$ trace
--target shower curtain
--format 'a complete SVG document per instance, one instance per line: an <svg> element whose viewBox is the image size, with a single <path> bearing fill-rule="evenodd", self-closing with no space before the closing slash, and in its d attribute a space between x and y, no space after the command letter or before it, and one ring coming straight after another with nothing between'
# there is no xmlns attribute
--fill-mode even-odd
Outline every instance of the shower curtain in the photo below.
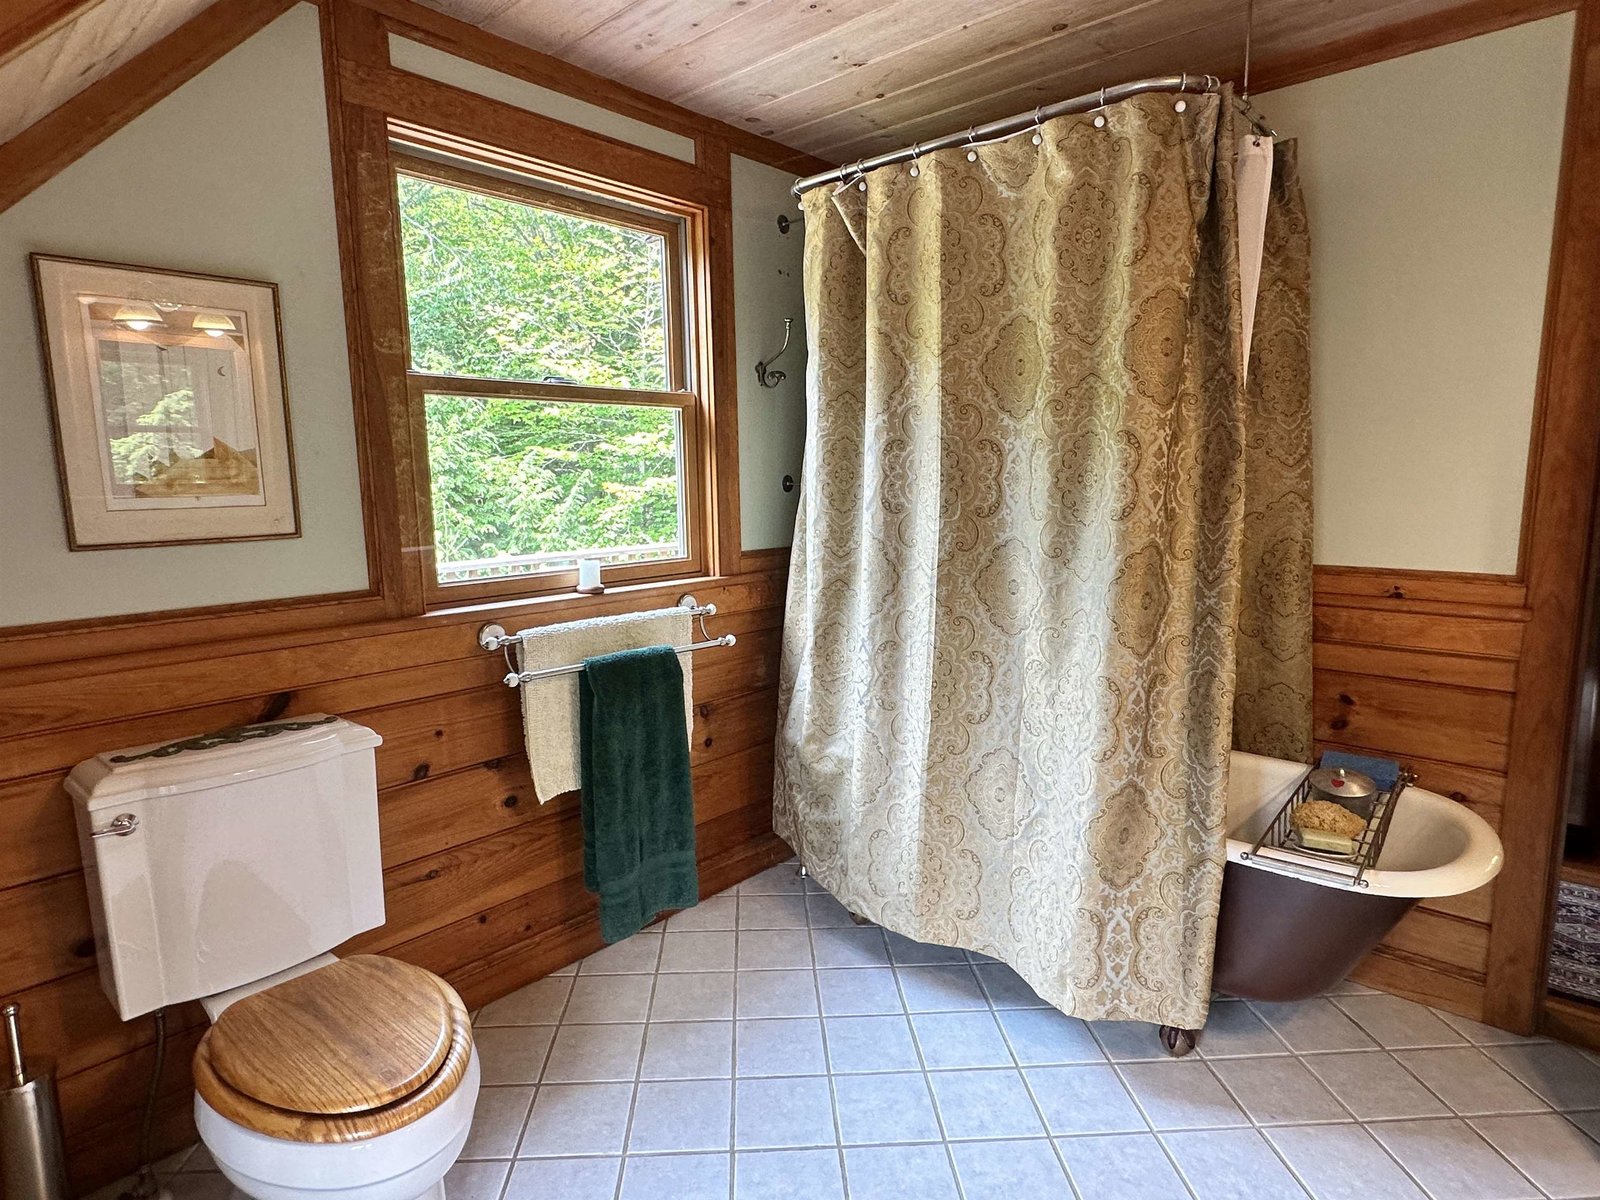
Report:
<svg viewBox="0 0 1600 1200"><path fill-rule="evenodd" d="M1242 385L1231 97L1142 96L1108 107L1104 129L1085 114L1046 122L1040 147L1025 139L923 156L916 176L899 166L805 196L809 423L803 496L792 560L780 695L774 824L819 881L851 909L911 938L976 950L1009 963L1049 1002L1068 1013L1197 1027L1205 1020L1221 869L1227 756L1233 728L1282 750L1300 735L1294 708L1309 699L1309 515L1306 384L1291 362L1304 343L1303 224L1291 175L1275 182L1267 252L1249 395Z"/></svg>

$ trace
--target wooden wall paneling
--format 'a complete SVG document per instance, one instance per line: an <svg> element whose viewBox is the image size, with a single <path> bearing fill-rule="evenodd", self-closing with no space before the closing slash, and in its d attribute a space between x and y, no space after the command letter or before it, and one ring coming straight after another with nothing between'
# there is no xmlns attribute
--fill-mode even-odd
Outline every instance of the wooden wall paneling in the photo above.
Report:
<svg viewBox="0 0 1600 1200"><path fill-rule="evenodd" d="M1510 618L1478 616L1445 610L1441 612L1417 611L1415 604L1386 610L1365 606L1351 607L1316 601L1313 613L1313 636L1317 642L1463 653L1516 661L1524 633L1524 618L1515 612Z"/></svg>
<svg viewBox="0 0 1600 1200"><path fill-rule="evenodd" d="M1504 693L1418 683L1409 680L1350 674L1318 668L1314 712L1315 738L1342 745L1383 746L1403 757L1417 755L1495 771L1505 770L1512 698Z"/></svg>
<svg viewBox="0 0 1600 1200"><path fill-rule="evenodd" d="M1386 947L1446 965L1454 973L1482 984L1487 963L1488 931L1482 923L1419 906L1404 918L1383 942Z"/></svg>
<svg viewBox="0 0 1600 1200"><path fill-rule="evenodd" d="M497 682L503 673L503 660L484 653L475 642L480 617L463 614L452 620L430 615L425 621L375 627L359 636L304 643L301 647L235 647L235 653L145 665L142 660L112 659L70 664L36 683L7 685L8 702L33 715L23 724L0 725L0 779L20 779L68 768L107 744L138 745L167 737L175 722L164 715L174 696L182 699L182 731L194 733L278 715L324 710L338 712L417 700ZM696 668L701 694L714 694L737 683L751 689L775 683L779 585L760 578L728 583L694 584L699 599L719 605L712 628L740 636L740 644L703 655ZM613 596L529 606L515 619L501 606L486 610L482 618L511 621L514 628L675 603L679 583Z"/></svg>
<svg viewBox="0 0 1600 1200"><path fill-rule="evenodd" d="M135 614L0 629L0 668L52 665L71 660L142 651L194 653L194 646L245 638L290 637L305 631L342 629L380 619L390 614L384 600L374 592L351 592L202 607L165 613Z"/></svg>
<svg viewBox="0 0 1600 1200"><path fill-rule="evenodd" d="M1525 606L1527 591L1525 584L1515 578L1474 573L1440 572L1421 573L1395 569L1336 566L1318 566L1315 571L1313 589L1315 597L1348 604L1361 600L1381 602L1383 607L1392 609L1394 601L1444 602L1455 606L1468 605L1486 606L1499 613L1506 609L1518 609Z"/></svg>
<svg viewBox="0 0 1600 1200"><path fill-rule="evenodd" d="M1370 954L1351 972L1350 978L1356 982L1474 1019L1480 1019L1484 1008L1484 985L1482 979L1462 974L1430 957L1417 957L1388 946L1380 946Z"/></svg>
<svg viewBox="0 0 1600 1200"><path fill-rule="evenodd" d="M231 0L214 4L165 37L0 145L0 211L3 211L175 89L287 10L296 0Z"/></svg>
<svg viewBox="0 0 1600 1200"><path fill-rule="evenodd" d="M382 707L341 709L387 735L378 757L389 921L354 946L388 950L463 974L478 1004L597 947L592 904L581 889L581 845L575 794L535 805L522 752L517 693L499 684L495 659L472 646L469 658L386 671L396 646L449 653L440 631L405 628L337 642L253 653L275 664L272 682L284 684L294 710L338 687L346 699L378 693ZM151 712L161 693L136 689L101 697L111 722L96 726L93 707L36 707L35 724L68 723L67 728L5 739L5 766L53 763L60 769L0 784L9 805L59 806L48 823L60 845L1 852L0 924L22 935L0 943L0 990L29 1002L35 1046L60 1058L77 1179L100 1181L77 1161L91 1138L137 1103L150 1039L149 1022L119 1022L99 989L75 840L59 785L66 757L109 747L109 731L138 721L154 740L194 732L195 708ZM771 746L777 695L748 658L749 673L696 671L696 729L691 745L704 878L716 891L788 853L771 835ZM747 643L777 625L776 581L739 581L707 594L735 600L716 619ZM294 653L302 676L326 677L330 646L343 646L352 668L372 671L296 689ZM19 866L40 857L69 871L18 883ZM172 1016L175 1034L199 1028L204 1016L192 1004ZM466 687L452 690L456 665L488 668ZM180 1050L174 1050L174 1089L188 1086ZM449 626L464 644L474 627L463 617ZM385 677L406 677L398 691L369 685ZM260 695L223 701L250 709L267 700ZM244 663L224 665L224 674L251 678ZM190 668L172 661L170 684ZM702 663L736 651L702 653ZM126 1157L103 1160L125 1171ZM126 718L130 704L147 712ZM168 704L182 691L170 685Z"/></svg>
<svg viewBox="0 0 1600 1200"><path fill-rule="evenodd" d="M1418 774L1418 785L1463 803L1500 829L1506 796L1505 768L1522 635L1528 618L1525 589L1514 580L1446 574L1317 567L1314 588L1314 703L1318 750L1337 748L1399 759ZM1483 1015L1494 885L1461 896L1425 900L1397 927L1357 974L1360 980L1477 1018Z"/></svg>
<svg viewBox="0 0 1600 1200"><path fill-rule="evenodd" d="M1600 0L1582 0L1577 21L1534 434L1530 448L1529 499L1523 552L1530 616L1524 640L1507 764L1507 796L1518 806L1501 828L1507 862L1496 888L1487 981L1487 1017L1492 1023L1521 1033L1534 1030L1544 997L1543 981L1562 836L1568 742L1575 711L1576 669L1600 445L1600 138Z"/></svg>
<svg viewBox="0 0 1600 1200"><path fill-rule="evenodd" d="M1539 1029L1542 1034L1594 1050L1600 1050L1600 1006L1552 993L1546 1000L1540 1018Z"/></svg>
<svg viewBox="0 0 1600 1200"><path fill-rule="evenodd" d="M369 724L388 739L378 753L388 923L352 944L420 960L458 979L479 1004L597 947L592 902L581 888L581 847L575 794L536 805L521 748L518 693L499 684L498 660L470 644L476 620L464 614L435 624L433 619L380 625L377 632L287 649L264 647L210 665L211 672L243 683L201 693L212 698L269 680L280 692L222 699L221 707L240 714L287 696L286 712L329 705ZM109 689L88 706L49 703L90 672L72 663L73 674L33 684L28 724L11 724L0 746L0 810L49 814L24 849L0 846L0 925L18 935L0 942L0 990L29 1004L32 1042L60 1059L75 1175L84 1187L130 1165L127 1156L101 1155L90 1143L136 1106L148 1060L150 1022L120 1023L100 991L75 836L60 783L69 761L117 743L113 733L137 724L150 741L196 732L196 714L217 715L218 705L172 708L201 668L178 660L153 670L166 673L165 687ZM771 748L776 702L761 641L781 622L778 579L740 579L710 586L722 608L715 622L740 634L742 646L697 656L692 764L704 886L716 891L789 853L770 833ZM176 1036L198 1031L204 1015L192 1004L171 1015ZM653 607L660 589L642 589L631 597L596 598L611 607ZM174 1049L172 1089L187 1088L183 1049ZM703 669L720 655L732 659L743 648L741 669ZM385 669L413 654L443 660ZM48 771L14 776L14 768L51 763ZM190 1136L188 1124L173 1116L174 1137ZM548 605L543 619L558 619L560 606ZM41 865L61 871L37 879ZM378 707L358 706L364 694Z"/></svg>

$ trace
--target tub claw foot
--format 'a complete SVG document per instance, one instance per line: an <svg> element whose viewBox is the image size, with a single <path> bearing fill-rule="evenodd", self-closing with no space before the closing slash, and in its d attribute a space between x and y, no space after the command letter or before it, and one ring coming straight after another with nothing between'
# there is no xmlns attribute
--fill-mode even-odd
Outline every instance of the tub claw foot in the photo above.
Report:
<svg viewBox="0 0 1600 1200"><path fill-rule="evenodd" d="M1185 1056L1195 1048L1197 1041L1197 1031L1162 1025L1159 1030L1159 1035L1163 1045L1169 1055L1176 1058Z"/></svg>

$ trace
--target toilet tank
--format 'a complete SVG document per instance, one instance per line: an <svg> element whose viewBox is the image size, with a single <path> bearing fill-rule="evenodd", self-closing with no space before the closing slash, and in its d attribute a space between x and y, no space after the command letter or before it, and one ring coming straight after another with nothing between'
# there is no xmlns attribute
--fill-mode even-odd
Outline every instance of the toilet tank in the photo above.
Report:
<svg viewBox="0 0 1600 1200"><path fill-rule="evenodd" d="M234 988L303 962L384 921L374 749L382 739L370 729L329 715L308 715L171 742L106 752L77 765L65 784L75 804L102 984L124 1020L161 1008Z"/></svg>

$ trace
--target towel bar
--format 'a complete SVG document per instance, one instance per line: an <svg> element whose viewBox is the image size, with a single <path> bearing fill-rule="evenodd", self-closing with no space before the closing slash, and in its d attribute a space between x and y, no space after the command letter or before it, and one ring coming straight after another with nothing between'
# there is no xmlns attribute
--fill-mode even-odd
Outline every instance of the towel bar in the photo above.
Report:
<svg viewBox="0 0 1600 1200"><path fill-rule="evenodd" d="M691 617L697 618L703 640L674 648L679 655L710 648L732 646L737 643L737 635L727 634L711 639L705 628L705 617L717 613L715 604L699 605L691 594L680 598L678 607L687 611ZM489 652L502 651L506 653L508 667L511 666L509 648L540 629L523 630L509 635L501 625L491 623L481 627L478 636L479 645ZM515 687L541 679L583 671L582 662L524 672L509 670L502 681L505 686Z"/></svg>

